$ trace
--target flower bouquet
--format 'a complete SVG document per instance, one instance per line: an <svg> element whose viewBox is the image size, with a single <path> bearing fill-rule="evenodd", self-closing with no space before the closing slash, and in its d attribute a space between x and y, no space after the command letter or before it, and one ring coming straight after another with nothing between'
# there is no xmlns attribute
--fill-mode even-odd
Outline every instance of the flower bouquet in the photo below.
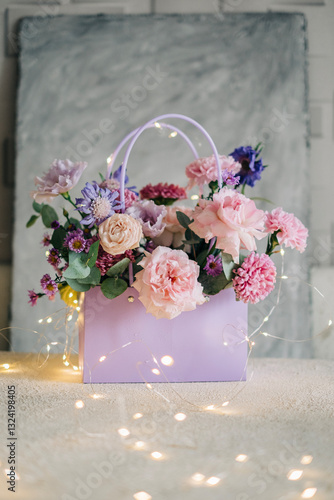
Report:
<svg viewBox="0 0 334 500"><path fill-rule="evenodd" d="M258 209L253 200L244 194L246 186L254 186L266 167L262 162L260 145L236 148L229 156L220 155L208 133L195 121L182 115L169 114L154 118L128 135L109 158L107 175L84 186L79 197L74 200L69 193L77 184L87 163L55 160L47 174L34 180L37 188L32 194L35 213L27 223L28 228L40 218L48 230L41 243L47 248L47 259L54 270L54 277L46 273L41 279L41 292L29 291L29 302L34 306L43 294L52 300L58 292L67 305L77 307L80 293L85 293L84 322L81 331L81 365L87 365L85 381L135 381L144 379L136 368L139 343L156 360L157 355L175 360L180 356L180 365L169 372L169 380L235 380L242 377L247 345L240 337L240 332L247 337L247 303L254 304L263 299L273 290L276 278L276 269L271 257L283 245L304 252L308 231L295 216L277 208L270 213ZM128 159L135 142L146 129L153 126L169 128L186 140L196 159L184 169L189 183L184 187L163 183L146 185L138 191L130 184L126 171ZM176 127L162 121L168 118L181 118L196 126L204 135L213 151L213 156L201 158L187 135ZM237 366L236 372L221 374L222 332L226 325L233 325L236 340L232 355L229 351L224 364ZM63 222L49 203L57 196L62 196L68 205L63 211ZM185 349L189 355L195 329L197 334L195 351L188 367L183 369ZM198 188L200 194L189 197L198 201L194 209L182 205L192 188ZM119 152L128 141L128 146L121 166L113 172L113 167ZM99 366L111 352L114 375ZM256 240L268 239L266 253L257 253ZM204 362L208 368L200 375L199 363L203 364L203 351L207 358ZM122 351L125 344L133 346L133 338L137 343L136 349ZM159 381L151 375L144 380ZM218 357L209 359L214 351Z"/></svg>

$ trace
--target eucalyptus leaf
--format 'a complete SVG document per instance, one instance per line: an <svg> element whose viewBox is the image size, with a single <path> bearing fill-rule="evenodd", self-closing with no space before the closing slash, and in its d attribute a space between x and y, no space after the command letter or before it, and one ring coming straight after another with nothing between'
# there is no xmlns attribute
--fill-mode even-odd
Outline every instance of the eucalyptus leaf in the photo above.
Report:
<svg viewBox="0 0 334 500"><path fill-rule="evenodd" d="M78 283L83 284L89 284L95 286L99 284L101 279L101 274L100 270L96 267L92 267L91 269L90 267L90 274L85 278L77 279Z"/></svg>
<svg viewBox="0 0 334 500"><path fill-rule="evenodd" d="M58 220L58 216L55 210L49 205L43 205L41 209L41 213L42 219L43 222L46 227L50 228L53 221Z"/></svg>
<svg viewBox="0 0 334 500"><path fill-rule="evenodd" d="M114 278L109 278L104 281L103 282L101 286L101 290L105 297L109 299L111 299L115 298L120 295L126 290L128 286L125 280Z"/></svg>
<svg viewBox="0 0 334 500"><path fill-rule="evenodd" d="M107 272L107 276L112 277L116 276L124 272L128 266L130 262L130 259L126 258L124 258L124 259L112 266Z"/></svg>
<svg viewBox="0 0 334 500"><path fill-rule="evenodd" d="M81 258L81 262L84 264L82 265L89 266L91 269L95 264L98 256L99 240L95 242L90 246L90 248L88 254L82 254Z"/></svg>
<svg viewBox="0 0 334 500"><path fill-rule="evenodd" d="M176 211L176 214L178 221L182 227L186 228L186 230L191 222L193 222L187 215L180 211Z"/></svg>
<svg viewBox="0 0 334 500"><path fill-rule="evenodd" d="M27 229L28 228L33 226L39 217L38 215L32 215L26 224Z"/></svg>
<svg viewBox="0 0 334 500"><path fill-rule="evenodd" d="M224 273L227 280L229 281L232 279L233 275L233 269L238 266L236 266L231 255L226 253L222 253L221 255Z"/></svg>
<svg viewBox="0 0 334 500"><path fill-rule="evenodd" d="M223 289L225 288L229 281L225 277L224 273L222 273L218 276L216 277L209 275L204 272L201 272L199 278L199 282L202 284L204 293L210 295L214 295L218 293Z"/></svg>
<svg viewBox="0 0 334 500"><path fill-rule="evenodd" d="M32 205L34 210L38 213L40 213L42 209L42 208L44 205L43 203L41 204L38 203L34 200Z"/></svg>
<svg viewBox="0 0 334 500"><path fill-rule="evenodd" d="M188 243L191 244L192 244L200 242L201 238L194 233L193 231L188 228L187 228L185 232L185 237ZM192 243L189 242L191 241Z"/></svg>
<svg viewBox="0 0 334 500"><path fill-rule="evenodd" d="M80 292L84 292L88 291L91 287L91 285L89 284L83 284L78 282L77 280L73 279L66 278L66 281L71 288L75 291Z"/></svg>
<svg viewBox="0 0 334 500"><path fill-rule="evenodd" d="M90 273L90 268L82 262L80 254L76 254L75 252L69 252L69 267L64 271L63 275L65 279L69 278L70 279L82 279L87 277Z"/></svg>
<svg viewBox="0 0 334 500"><path fill-rule="evenodd" d="M61 250L63 247L64 240L67 234L66 230L62 227L59 227L54 231L51 239L51 243L53 247L59 250Z"/></svg>

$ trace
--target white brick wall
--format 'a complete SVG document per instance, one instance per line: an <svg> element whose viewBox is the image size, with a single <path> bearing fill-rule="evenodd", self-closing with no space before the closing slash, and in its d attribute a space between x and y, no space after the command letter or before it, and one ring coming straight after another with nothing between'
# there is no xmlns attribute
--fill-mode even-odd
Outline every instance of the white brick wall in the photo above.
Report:
<svg viewBox="0 0 334 500"><path fill-rule="evenodd" d="M207 12L220 14L224 12L262 12L267 11L304 12L308 20L310 85L309 92L311 119L311 162L312 210L311 233L316 240L328 242L329 235L334 232L334 198L332 194L334 183L334 105L333 101L334 91L334 57L333 53L334 41L334 0L144 0L111 0L107 1L77 0L59 0L59 13L119 12L124 9L124 13L194 13ZM22 0L16 4L7 0L0 0L1 27L0 40L0 107L1 113L0 132L1 145L6 138L14 138L15 122L15 96L17 80L16 69L16 59L5 55L5 41L9 31L13 29L14 20L22 16L42 11L42 2ZM9 286L11 247L11 210L7 209L12 206L13 189L3 184L4 172L11 167L3 159L1 146L0 167L0 262L3 272L0 278L4 290L0 318L0 328L5 326L7 305L9 298ZM328 251L321 264L333 266L334 258ZM5 13L9 7L8 26L5 21Z"/></svg>

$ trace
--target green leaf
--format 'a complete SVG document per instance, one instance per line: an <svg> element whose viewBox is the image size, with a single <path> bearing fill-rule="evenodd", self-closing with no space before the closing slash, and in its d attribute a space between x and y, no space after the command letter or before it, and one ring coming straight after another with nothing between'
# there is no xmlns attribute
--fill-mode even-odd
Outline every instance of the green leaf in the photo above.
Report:
<svg viewBox="0 0 334 500"><path fill-rule="evenodd" d="M130 262L130 259L126 258L124 258L124 259L114 265L108 270L106 274L110 277L113 277L123 273L128 266Z"/></svg>
<svg viewBox="0 0 334 500"><path fill-rule="evenodd" d="M59 227L54 231L51 239L51 243L55 249L60 250L63 248L63 243L65 238L67 234L66 230L62 227Z"/></svg>
<svg viewBox="0 0 334 500"><path fill-rule="evenodd" d="M90 273L90 268L81 261L81 255L71 251L69 253L69 266L63 274L64 277L67 281L67 278L72 279L82 279L87 277Z"/></svg>
<svg viewBox="0 0 334 500"><path fill-rule="evenodd" d="M103 174L99 172L99 176L100 176L102 182L105 181L105 178Z"/></svg>
<svg viewBox="0 0 334 500"><path fill-rule="evenodd" d="M133 266L133 272L134 276L144 268L140 265L141 260L144 258L144 254L140 254L136 259Z"/></svg>
<svg viewBox="0 0 334 500"><path fill-rule="evenodd" d="M198 235L196 235L193 231L188 228L185 232L185 237L187 241L189 244L199 243L201 239ZM191 243L190 242L191 240Z"/></svg>
<svg viewBox="0 0 334 500"><path fill-rule="evenodd" d="M192 222L193 222L187 215L180 211L176 211L176 214L178 221L182 227L188 229L189 224Z"/></svg>
<svg viewBox="0 0 334 500"><path fill-rule="evenodd" d="M90 274L85 278L77 279L78 283L83 284L89 284L95 286L99 284L101 279L101 274L100 270L96 267L92 267L90 270Z"/></svg>
<svg viewBox="0 0 334 500"><path fill-rule="evenodd" d="M32 205L34 210L38 213L40 213L44 205L43 203L41 204L38 203L34 200Z"/></svg>
<svg viewBox="0 0 334 500"><path fill-rule="evenodd" d="M54 209L51 206L47 205L43 205L41 209L41 212L42 220L45 226L49 228L50 226L51 228L51 223L56 220L58 220L58 216Z"/></svg>
<svg viewBox="0 0 334 500"><path fill-rule="evenodd" d="M101 286L101 290L105 297L109 299L111 299L115 298L123 293L128 287L127 283L124 280L116 278L109 278L104 281L103 282Z"/></svg>
<svg viewBox="0 0 334 500"><path fill-rule="evenodd" d="M88 254L82 254L81 257L81 261L84 266L89 266L91 269L95 264L98 256L99 240L95 242L90 246L90 248Z"/></svg>
<svg viewBox="0 0 334 500"><path fill-rule="evenodd" d="M199 282L202 284L204 293L210 295L214 295L218 293L223 289L225 288L229 281L222 272L219 276L215 277L208 275L204 272L201 272L199 278Z"/></svg>
<svg viewBox="0 0 334 500"><path fill-rule="evenodd" d="M91 287L90 284L83 284L78 282L77 280L73 279L66 278L66 281L70 287L74 290L78 292L84 292L88 291Z"/></svg>
<svg viewBox="0 0 334 500"><path fill-rule="evenodd" d="M74 225L76 228L80 228L80 221L74 218L68 218L70 219L66 222L64 227L67 229L70 225Z"/></svg>
<svg viewBox="0 0 334 500"><path fill-rule="evenodd" d="M231 255L226 253L222 253L221 255L224 273L227 280L229 281L234 277L233 270L236 266L237 267L233 260L232 256Z"/></svg>
<svg viewBox="0 0 334 500"><path fill-rule="evenodd" d="M40 217L36 215L32 215L26 224L27 229L28 228L34 225L37 220Z"/></svg>

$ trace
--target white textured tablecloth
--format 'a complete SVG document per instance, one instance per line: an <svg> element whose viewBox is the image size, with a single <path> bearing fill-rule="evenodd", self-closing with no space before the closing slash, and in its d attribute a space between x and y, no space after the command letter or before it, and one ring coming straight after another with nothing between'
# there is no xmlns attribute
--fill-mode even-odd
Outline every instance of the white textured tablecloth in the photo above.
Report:
<svg viewBox="0 0 334 500"><path fill-rule="evenodd" d="M161 384L154 387L170 399L170 403L153 393L142 384L105 385L85 386L80 383L80 373L64 367L60 356L52 357L43 370L28 369L29 359L10 353L0 353L0 364L9 363L9 369L0 368L1 461L0 499L71 500L75 499L132 500L137 492L146 492L155 500L201 499L238 500L298 500L306 488L318 488L313 499L334 499L334 361L257 359L250 361L248 373L253 375L250 381L238 385L234 383ZM7 385L16 386L17 468L16 494L8 492L4 469L8 468L7 461ZM230 399L238 387L241 391L224 409L202 411L181 399L178 394L195 404L207 406ZM287 474L293 469L304 471L298 481L288 481ZM300 461L306 454L314 457L310 464L302 465ZM174 414L182 412L188 416L184 421L175 421ZM150 454L156 450L162 454L162 460L154 460ZM126 428L131 433L126 437L119 436L119 428ZM204 475L202 481L196 482L191 478L196 473ZM74 407L78 399L86 404L81 410ZM248 455L244 463L234 460L239 455ZM217 478L214 487L206 482L212 477ZM143 441L143 448L135 449L137 441ZM144 416L136 420L132 415L141 412ZM93 399L94 390L101 398Z"/></svg>

